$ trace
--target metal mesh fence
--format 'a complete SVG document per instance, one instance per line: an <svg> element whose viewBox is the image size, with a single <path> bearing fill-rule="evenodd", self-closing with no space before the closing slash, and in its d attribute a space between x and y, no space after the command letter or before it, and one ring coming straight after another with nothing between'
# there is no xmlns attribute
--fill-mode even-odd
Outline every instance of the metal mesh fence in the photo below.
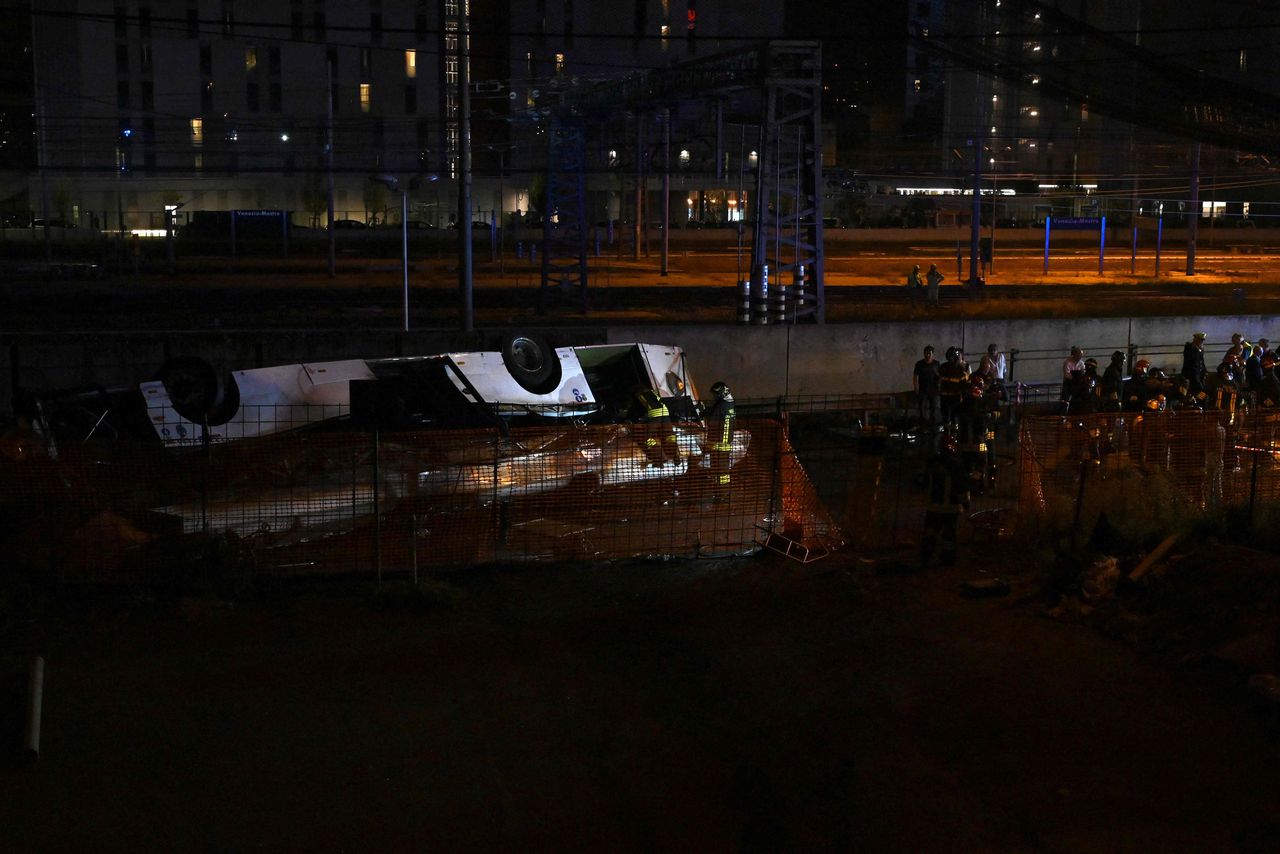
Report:
<svg viewBox="0 0 1280 854"><path fill-rule="evenodd" d="M820 558L841 545L858 552L910 549L919 543L928 506L927 463L943 428L921 421L905 396L869 395L741 402L731 450L716 453L702 422L590 424L564 417L524 426L377 433L359 430L327 408L264 410L208 446L192 434L167 446L95 435L51 447L39 437L15 435L0 445L0 462L6 482L4 538L15 562L73 580L153 579L218 562L269 575L404 572L496 562L719 556L770 548L801 560ZM1104 512L1113 525L1138 538L1186 526L1226 508L1249 508L1259 520L1280 493L1280 412L1149 412L1066 416L1041 414L1057 401L1017 395L999 410L991 454L978 457L961 445L974 489L960 537L973 541L1006 536L1016 521L1035 535L1088 536Z"/></svg>
<svg viewBox="0 0 1280 854"><path fill-rule="evenodd" d="M918 546L929 501L927 490L927 464L943 431L942 425L920 420L907 395L863 396L786 401L785 405L789 439L817 494L837 524L851 549L867 552L892 551ZM974 485L964 535L979 540L1007 535L1017 493L1012 406L1003 406L996 415L990 456L961 451Z"/></svg>
<svg viewBox="0 0 1280 854"><path fill-rule="evenodd" d="M241 441L153 443L96 440L52 444L32 434L8 436L0 462L7 484L4 538L17 564L70 581L159 581L196 572L250 571L268 575L399 572L504 561L716 556L752 552L763 543L807 558L824 554L840 544L840 531L827 514L776 419L739 419L728 450L707 450L706 429L699 423L578 425L385 433L304 431L276 432Z"/></svg>
<svg viewBox="0 0 1280 854"><path fill-rule="evenodd" d="M1093 530L1104 513L1109 523L1139 537L1172 530L1227 508L1247 508L1252 518L1280 495L1280 411L1266 410L1245 415L1215 409L1024 418L1021 426L1019 520L1027 529L1080 538Z"/></svg>

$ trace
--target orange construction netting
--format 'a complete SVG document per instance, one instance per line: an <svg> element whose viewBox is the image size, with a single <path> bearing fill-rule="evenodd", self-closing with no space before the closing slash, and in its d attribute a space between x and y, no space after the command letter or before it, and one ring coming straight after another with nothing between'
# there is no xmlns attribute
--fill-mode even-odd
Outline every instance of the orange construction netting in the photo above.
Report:
<svg viewBox="0 0 1280 854"><path fill-rule="evenodd" d="M1019 520L1026 526L1063 527L1067 521L1088 532L1104 512L1112 523L1131 524L1136 519L1150 526L1175 526L1229 507L1260 508L1280 497L1280 412L1266 411L1247 415L1216 410L1048 416L1025 419L1021 425L1020 444Z"/></svg>

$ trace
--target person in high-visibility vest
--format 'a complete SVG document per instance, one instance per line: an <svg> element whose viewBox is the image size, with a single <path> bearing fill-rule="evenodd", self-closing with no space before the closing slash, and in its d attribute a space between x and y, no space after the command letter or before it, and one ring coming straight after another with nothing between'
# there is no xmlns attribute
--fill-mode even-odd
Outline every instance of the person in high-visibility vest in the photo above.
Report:
<svg viewBox="0 0 1280 854"><path fill-rule="evenodd" d="M669 425L672 417L665 403L653 389L646 388L639 391L635 395L631 412L631 420L636 423ZM667 462L678 458L678 449L674 432L669 426L662 428L652 428L644 434L641 445L650 464L660 466Z"/></svg>
<svg viewBox="0 0 1280 854"><path fill-rule="evenodd" d="M730 469L731 463L730 453L736 416L735 401L727 385L722 381L717 381L711 388L714 400L704 413L707 424L707 443L711 465L713 494L717 500L727 500L731 479Z"/></svg>

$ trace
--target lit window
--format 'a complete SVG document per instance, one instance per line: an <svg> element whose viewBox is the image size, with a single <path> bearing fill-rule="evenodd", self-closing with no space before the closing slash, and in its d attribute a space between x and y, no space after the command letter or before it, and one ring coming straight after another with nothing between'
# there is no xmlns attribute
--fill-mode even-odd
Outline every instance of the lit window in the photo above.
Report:
<svg viewBox="0 0 1280 854"><path fill-rule="evenodd" d="M1038 76L1032 76L1031 81L1032 85L1038 85L1040 82L1040 77Z"/></svg>
<svg viewBox="0 0 1280 854"><path fill-rule="evenodd" d="M458 83L458 61L456 56L447 56L445 59L445 80L447 84L456 86Z"/></svg>
<svg viewBox="0 0 1280 854"><path fill-rule="evenodd" d="M752 150L748 156L748 160L749 166L754 167L758 164L758 151Z"/></svg>
<svg viewBox="0 0 1280 854"><path fill-rule="evenodd" d="M562 53L555 53L555 63L554 67L557 74L563 74L565 62L565 55Z"/></svg>
<svg viewBox="0 0 1280 854"><path fill-rule="evenodd" d="M922 86L922 82L919 78L913 80L913 88L915 93L918 94L921 92Z"/></svg>
<svg viewBox="0 0 1280 854"><path fill-rule="evenodd" d="M608 163L610 166L614 166L618 165L618 153L616 149L608 149Z"/></svg>
<svg viewBox="0 0 1280 854"><path fill-rule="evenodd" d="M1239 71L1244 74L1248 69L1248 51L1245 49L1241 49L1239 53Z"/></svg>
<svg viewBox="0 0 1280 854"><path fill-rule="evenodd" d="M679 153L679 161L681 165L689 165L691 157L689 149L682 149Z"/></svg>
<svg viewBox="0 0 1280 854"><path fill-rule="evenodd" d="M405 73L407 78L416 78L416 50L409 49L405 51Z"/></svg>
<svg viewBox="0 0 1280 854"><path fill-rule="evenodd" d="M359 86L360 107L362 112L367 113L370 111L371 101L371 84L362 82Z"/></svg>
<svg viewBox="0 0 1280 854"><path fill-rule="evenodd" d="M203 140L203 118L193 118L190 120L191 138L192 144L198 146L202 144Z"/></svg>
<svg viewBox="0 0 1280 854"><path fill-rule="evenodd" d="M245 48L245 67L246 71L251 71L256 67L258 59L257 56L257 50L255 46L249 46Z"/></svg>

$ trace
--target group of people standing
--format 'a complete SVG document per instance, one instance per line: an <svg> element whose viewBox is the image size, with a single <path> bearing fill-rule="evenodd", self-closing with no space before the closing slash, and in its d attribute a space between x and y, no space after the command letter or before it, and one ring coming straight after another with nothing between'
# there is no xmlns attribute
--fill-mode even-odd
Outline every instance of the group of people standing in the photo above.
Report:
<svg viewBox="0 0 1280 854"><path fill-rule="evenodd" d="M989 345L976 370L970 368L961 347L949 347L945 354L945 361L939 362L935 357L935 348L930 344L923 349L923 357L914 365L912 383L920 426L928 433L936 433L939 424L953 432L959 425L960 416L966 411L966 402L981 396L1002 395L1007 365L1005 356L994 343ZM982 395L975 394L975 390L981 390Z"/></svg>
<svg viewBox="0 0 1280 854"><path fill-rule="evenodd" d="M1231 344L1212 374L1207 371L1204 349L1206 333L1196 332L1184 347L1181 371L1171 376L1144 357L1134 361L1131 375L1125 377L1127 357L1123 351L1112 352L1109 366L1099 375L1097 360L1085 357L1082 348L1074 347L1063 365L1062 408L1064 414L1084 414L1098 412L1129 412L1197 409L1216 409L1231 412L1255 407L1270 408L1280 407L1280 378L1275 374L1278 360L1265 337L1251 345L1240 332L1232 335Z"/></svg>
<svg viewBox="0 0 1280 854"><path fill-rule="evenodd" d="M914 307L923 291L927 307L937 307L939 303L939 287L945 276L938 269L936 264L931 264L922 284L920 272L921 267L917 264L907 276L907 286L912 307Z"/></svg>
<svg viewBox="0 0 1280 854"><path fill-rule="evenodd" d="M996 344L990 344L976 369L971 369L959 347L948 347L943 363L937 360L933 346L926 346L912 373L921 434L931 455L926 469L929 498L921 547L921 564L939 562L948 565L954 561L956 549L956 525L960 511L968 509L972 493L981 494L995 480L997 467L995 440L1002 404L1006 399L1004 384L1007 361Z"/></svg>
<svg viewBox="0 0 1280 854"><path fill-rule="evenodd" d="M1205 332L1196 332L1184 347L1181 376L1187 382L1189 396L1201 406L1234 411L1238 408L1274 408L1280 406L1280 380L1276 373L1278 359L1267 338L1259 338L1251 345L1240 332L1233 333L1230 346L1223 356L1213 376L1207 373L1204 352Z"/></svg>

